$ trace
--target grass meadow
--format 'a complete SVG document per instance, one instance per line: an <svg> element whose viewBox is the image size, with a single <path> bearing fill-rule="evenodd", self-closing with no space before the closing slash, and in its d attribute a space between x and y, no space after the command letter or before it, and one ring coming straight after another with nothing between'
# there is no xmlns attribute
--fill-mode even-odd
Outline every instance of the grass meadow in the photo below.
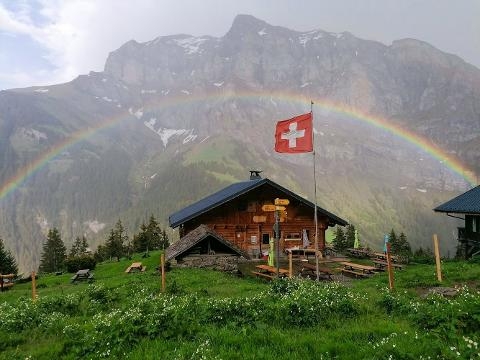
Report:
<svg viewBox="0 0 480 360"><path fill-rule="evenodd" d="M152 252L150 257L143 260L139 254L131 260L97 264L94 283L70 284L70 274L40 276L38 280L38 300L31 301L31 283L17 284L10 290L0 294L0 359L247 359L480 359L480 264L447 260L442 265L444 282L438 284L434 265L410 265L404 270L395 272L395 290L389 291L387 274L381 273L367 279L332 282L317 282L303 279L277 280L270 283L248 276L240 277L210 270L174 268L167 273L167 292L161 293L161 278L155 269L159 262L159 252ZM428 292L439 285L458 288L458 295L448 298ZM133 261L141 261L148 267L144 273L125 274L125 269Z"/></svg>

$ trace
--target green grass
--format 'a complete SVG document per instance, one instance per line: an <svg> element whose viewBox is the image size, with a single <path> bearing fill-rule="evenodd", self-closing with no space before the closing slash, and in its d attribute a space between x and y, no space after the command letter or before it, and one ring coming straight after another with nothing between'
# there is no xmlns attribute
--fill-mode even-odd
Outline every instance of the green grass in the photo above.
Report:
<svg viewBox="0 0 480 360"><path fill-rule="evenodd" d="M70 284L71 274L40 276L37 282L39 298L35 303L30 302L31 284L17 284L10 290L0 294L0 359L76 359L80 358L151 359L365 359L477 358L480 352L478 330L480 323L480 265L463 262L446 262L442 264L444 279L441 285L464 288L454 300L437 297L424 297L428 289L438 285L434 265L410 265L404 270L395 272L395 291L387 291L388 279L384 272L368 279L347 281L343 284L317 283L307 280L281 281L270 283L249 276L241 277L209 270L175 268L167 273L167 294L160 294L161 282L155 269L159 262L159 252L151 252L150 257L143 259L139 253L130 260L115 261L96 265L94 283ZM125 274L125 269L133 261L140 261L148 267L145 273Z"/></svg>

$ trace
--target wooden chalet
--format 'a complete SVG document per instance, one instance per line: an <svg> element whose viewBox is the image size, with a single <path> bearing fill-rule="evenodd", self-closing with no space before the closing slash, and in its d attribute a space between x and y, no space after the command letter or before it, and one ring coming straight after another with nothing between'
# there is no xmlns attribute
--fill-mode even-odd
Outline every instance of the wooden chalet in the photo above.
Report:
<svg viewBox="0 0 480 360"><path fill-rule="evenodd" d="M467 258L480 254L480 185L470 190L435 208L434 211L445 213L450 216L464 220L464 226L458 228L458 239L457 256L468 259Z"/></svg>
<svg viewBox="0 0 480 360"><path fill-rule="evenodd" d="M232 244L235 249L239 249L255 259L268 251L270 239L274 237L273 228L275 221L274 212L263 211L264 205L273 205L276 198L287 199L289 204L280 216L280 249L283 251L289 248L302 248L305 244L301 234L306 233L311 249L314 245L315 232L314 213L315 205L297 194L266 178L261 178L258 171L251 171L250 181L245 181L233 184L180 210L169 217L169 223L172 228L179 228L180 236L180 241L201 226L205 226L226 242ZM325 249L325 232L328 227L338 225L344 226L348 223L336 215L324 209L317 206L319 250ZM208 254L209 248L199 248L203 253Z"/></svg>

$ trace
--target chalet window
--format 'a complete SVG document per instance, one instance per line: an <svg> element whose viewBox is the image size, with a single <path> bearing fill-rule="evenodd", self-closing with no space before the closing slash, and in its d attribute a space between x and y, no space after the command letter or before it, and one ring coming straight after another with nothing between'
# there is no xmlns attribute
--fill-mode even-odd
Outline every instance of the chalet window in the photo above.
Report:
<svg viewBox="0 0 480 360"><path fill-rule="evenodd" d="M472 232L477 232L477 228L478 224L477 217L472 217Z"/></svg>
<svg viewBox="0 0 480 360"><path fill-rule="evenodd" d="M247 203L243 202L240 202L238 205L237 209L239 210L237 211L246 211L247 209Z"/></svg>
<svg viewBox="0 0 480 360"><path fill-rule="evenodd" d="M301 236L299 232L290 232L285 234L285 240L288 241L297 241L301 240Z"/></svg>

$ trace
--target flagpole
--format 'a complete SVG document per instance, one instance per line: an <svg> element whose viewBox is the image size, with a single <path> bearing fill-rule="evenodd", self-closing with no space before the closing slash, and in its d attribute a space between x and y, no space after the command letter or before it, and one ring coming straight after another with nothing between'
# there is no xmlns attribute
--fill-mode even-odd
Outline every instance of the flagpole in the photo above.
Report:
<svg viewBox="0 0 480 360"><path fill-rule="evenodd" d="M316 174L316 162L315 139L314 130L313 107L313 101L311 101L311 106L312 128L312 134L313 156L313 164L314 186L314 212L315 234L315 248L316 270L316 280L319 281L319 256L318 251L319 253L318 242L318 229L317 206L317 197Z"/></svg>

